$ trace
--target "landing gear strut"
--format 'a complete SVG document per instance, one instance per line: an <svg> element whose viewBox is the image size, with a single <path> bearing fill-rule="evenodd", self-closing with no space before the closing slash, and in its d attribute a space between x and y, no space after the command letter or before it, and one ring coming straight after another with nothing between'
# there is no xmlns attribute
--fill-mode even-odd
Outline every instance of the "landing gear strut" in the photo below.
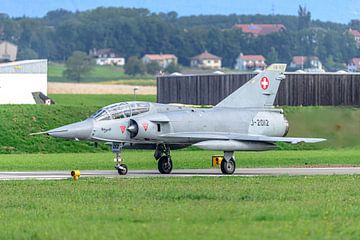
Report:
<svg viewBox="0 0 360 240"><path fill-rule="evenodd" d="M170 147L164 144L158 144L155 151L154 156L157 161L158 159L158 169L161 174L170 174L172 170L173 165L170 154Z"/></svg>
<svg viewBox="0 0 360 240"><path fill-rule="evenodd" d="M223 174L230 175L234 173L236 168L236 164L234 154L233 152L224 152L224 158L221 163L221 170Z"/></svg>
<svg viewBox="0 0 360 240"><path fill-rule="evenodd" d="M114 166L117 170L120 176L121 175L126 175L128 171L128 169L127 165L120 163L122 162L121 153L121 147L122 147L120 143L113 143L112 146L112 152L115 153L115 159L114 157L115 166Z"/></svg>

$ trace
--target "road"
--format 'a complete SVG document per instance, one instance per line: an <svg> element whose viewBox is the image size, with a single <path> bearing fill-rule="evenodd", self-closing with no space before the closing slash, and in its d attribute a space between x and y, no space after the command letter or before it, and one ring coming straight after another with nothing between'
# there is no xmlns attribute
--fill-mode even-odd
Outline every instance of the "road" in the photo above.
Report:
<svg viewBox="0 0 360 240"><path fill-rule="evenodd" d="M234 174L234 176L260 176L298 175L341 175L360 174L360 167L335 167L333 168L238 168ZM81 177L107 177L111 178L116 177L132 177L136 178L143 177L191 177L195 176L214 177L219 177L223 176L219 169L184 169L180 170L175 170L169 175L160 175L157 170L130 170L126 176L119 176L115 170L87 170L81 171ZM70 171L37 171L35 172L0 172L0 180L26 180L30 179L49 180L66 179L71 178Z"/></svg>

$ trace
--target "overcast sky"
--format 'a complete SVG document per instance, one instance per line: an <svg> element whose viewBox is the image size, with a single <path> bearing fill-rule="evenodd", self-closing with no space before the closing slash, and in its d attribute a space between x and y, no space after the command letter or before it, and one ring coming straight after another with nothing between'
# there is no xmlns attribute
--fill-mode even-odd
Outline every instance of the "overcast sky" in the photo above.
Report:
<svg viewBox="0 0 360 240"><path fill-rule="evenodd" d="M360 0L340 0L336 1L332 0L290 0L223 0L131 0L39 0L0 0L0 12L6 13L12 16L41 16L45 15L47 11L61 8L71 10L83 10L95 8L99 6L107 6L140 7L147 8L154 12L164 12L175 11L182 15L217 14L229 14L233 13L240 14L272 14L272 12L278 14L297 15L298 4L305 5L311 11L313 19L317 19L336 22L347 23L352 19L360 19Z"/></svg>

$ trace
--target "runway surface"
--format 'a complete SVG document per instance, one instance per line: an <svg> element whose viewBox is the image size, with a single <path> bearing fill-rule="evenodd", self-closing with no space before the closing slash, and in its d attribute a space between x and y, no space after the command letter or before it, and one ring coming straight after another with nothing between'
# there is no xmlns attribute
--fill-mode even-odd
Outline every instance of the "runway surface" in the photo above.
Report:
<svg viewBox="0 0 360 240"><path fill-rule="evenodd" d="M336 167L332 168L237 168L233 176L260 176L267 175L265 176L292 175L343 175L360 174L360 167ZM225 175L221 174L220 169L181 169L175 170L169 175L162 175L156 170L130 170L126 176L119 176L115 170L85 170L81 171L81 177L107 177L111 178L116 177L122 178L127 177L139 178L140 177L191 177L195 176L214 177L228 177ZM47 180L66 179L71 178L70 171L37 171L35 172L0 172L0 180L25 180L32 179Z"/></svg>

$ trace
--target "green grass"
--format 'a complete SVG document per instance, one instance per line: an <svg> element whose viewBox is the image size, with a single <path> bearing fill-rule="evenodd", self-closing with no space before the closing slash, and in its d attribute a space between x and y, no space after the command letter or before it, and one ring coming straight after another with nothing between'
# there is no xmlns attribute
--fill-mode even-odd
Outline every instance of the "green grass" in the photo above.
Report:
<svg viewBox="0 0 360 240"><path fill-rule="evenodd" d="M0 235L2 239L359 239L360 209L360 176L283 177L272 177L171 178L113 179L81 179L76 182L70 180L56 181L0 181Z"/></svg>
<svg viewBox="0 0 360 240"><path fill-rule="evenodd" d="M154 86L154 81L155 77L150 75L138 76L134 77L125 74L122 67L108 66L101 66L95 65L93 70L87 76L83 78L80 82L97 82L114 81L121 80L122 84L134 85L147 86ZM48 66L48 81L53 82L72 82L72 81L63 77L63 72L65 69L65 65L58 63L50 63ZM145 82L148 80L150 82Z"/></svg>
<svg viewBox="0 0 360 240"><path fill-rule="evenodd" d="M337 148L346 147L360 147L360 140L359 136L360 130L360 108L342 107L284 107L285 115L289 121L290 125L290 130L288 136L309 137L317 137L326 138L328 141L314 145L305 145L309 148L314 147L333 147Z"/></svg>
<svg viewBox="0 0 360 240"><path fill-rule="evenodd" d="M50 94L49 97L56 101L56 105L71 106L93 106L102 107L111 104L119 102L133 101L135 100L134 95L130 94L124 94L120 95L114 94L103 95L91 94L78 94L80 95L72 94ZM156 95L136 95L136 100L139 101L156 102Z"/></svg>
<svg viewBox="0 0 360 240"><path fill-rule="evenodd" d="M341 150L318 150L296 151L280 151L258 152L236 152L237 167L299 167L337 165L360 166L360 149L343 149ZM86 170L95 169L102 170L106 169L113 170L114 166L113 160L115 156L109 151L101 153L72 153L50 154L14 154L8 155L4 154L0 155L0 171L21 171L44 170L71 170L75 169ZM211 168L211 156L221 154L221 152L217 152L196 150L176 150L171 152L172 157L175 169L200 168ZM122 157L130 169L157 169L157 164L153 157L153 151L124 150Z"/></svg>

